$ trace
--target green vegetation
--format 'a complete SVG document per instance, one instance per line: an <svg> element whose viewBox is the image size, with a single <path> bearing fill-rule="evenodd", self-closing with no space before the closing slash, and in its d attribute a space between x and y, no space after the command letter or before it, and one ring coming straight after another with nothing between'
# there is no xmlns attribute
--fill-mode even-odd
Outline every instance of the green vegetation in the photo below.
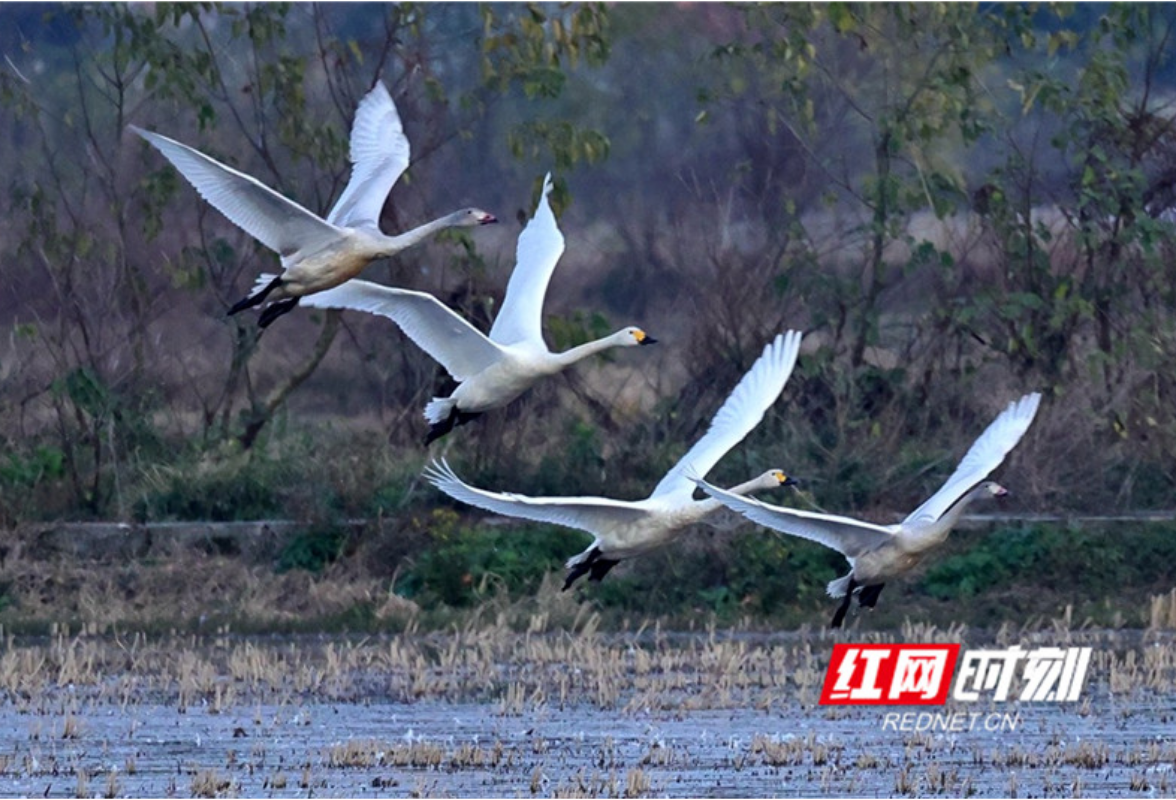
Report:
<svg viewBox="0 0 1176 800"><path fill-rule="evenodd" d="M827 549L745 528L728 534L702 529L687 535L679 545L618 566L600 584L582 580L563 593L564 561L588 545L587 535L555 527L475 522L446 509L418 505L400 520L355 527L323 522L290 531L260 550L256 541L222 535L176 547L162 531L145 550L117 558L119 544L93 549L81 559L35 530L7 534L0 555L0 623L6 631L45 633L53 622L78 627L153 632L231 625L236 632L388 631L449 629L492 617L525 628L537 613L557 628L594 613L604 631L657 621L670 629L718 625L760 630L826 627L835 604L825 593L825 584L846 571L843 558ZM1176 554L1176 525L1152 523L1085 527L1049 525L959 531L948 541L941 558L908 579L888 584L876 611L852 610L848 623L864 631L894 630L908 620L946 627L957 623L994 631L1008 624L1017 630L1065 617L1075 625L1136 628L1170 624L1168 613L1154 603L1171 593L1168 565Z"/></svg>
<svg viewBox="0 0 1176 800"><path fill-rule="evenodd" d="M585 547L589 541L584 535L562 529L506 526L491 529L483 527L473 528L461 525L459 517L451 511L439 509L432 513L429 524L430 540L405 571L395 587L397 593L427 608L442 604L454 608L469 607L501 592L513 599L533 594L546 574L561 568L566 559Z"/></svg>
<svg viewBox="0 0 1176 800"><path fill-rule="evenodd" d="M272 517L283 513L279 487L297 478L294 471L269 458L261 458L203 466L198 463L181 464L169 469L158 471L147 480L142 495L135 503L135 517L140 520L197 520L226 521Z"/></svg>
<svg viewBox="0 0 1176 800"><path fill-rule="evenodd" d="M321 573L325 567L342 557L347 540L347 531L337 526L317 526L300 532L290 539L279 555L275 568L276 572L280 573L295 569L300 569L315 573Z"/></svg>
<svg viewBox="0 0 1176 800"><path fill-rule="evenodd" d="M1135 592L1161 593L1171 587L1171 565L1176 559L1176 526L1168 524L1140 524L1120 523L1093 527L1034 525L1013 529L999 529L981 534L958 535L960 552L929 568L920 584L929 595L943 600L964 601L987 592L998 592L1016 587L1077 598L1115 598L1129 586Z"/></svg>

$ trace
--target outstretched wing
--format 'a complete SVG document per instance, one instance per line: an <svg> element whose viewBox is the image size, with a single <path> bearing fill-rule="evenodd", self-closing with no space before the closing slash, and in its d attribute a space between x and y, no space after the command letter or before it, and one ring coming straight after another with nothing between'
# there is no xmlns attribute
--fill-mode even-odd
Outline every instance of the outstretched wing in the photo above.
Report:
<svg viewBox="0 0 1176 800"><path fill-rule="evenodd" d="M503 345L525 344L537 350L547 351L542 334L542 312L545 295L551 276L564 249L564 239L547 199L552 187L550 172L545 178L536 212L518 238L516 266L509 280L501 309L489 333L491 340Z"/></svg>
<svg viewBox="0 0 1176 800"><path fill-rule="evenodd" d="M310 307L355 309L385 316L394 321L410 339L441 364L457 382L464 381L495 363L502 357L501 349L465 320L428 293L390 287L360 280L352 280L331 289L302 297L301 305Z"/></svg>
<svg viewBox="0 0 1176 800"><path fill-rule="evenodd" d="M474 506L503 515L544 523L561 525L586 531L595 534L623 525L639 522L649 513L632 503L596 497L549 497L539 498L509 493L497 493L475 488L461 481L445 460L432 462L424 472L425 477L438 488L453 498Z"/></svg>
<svg viewBox="0 0 1176 800"><path fill-rule="evenodd" d="M410 144L405 134L395 105L383 82L378 80L375 87L362 99L357 108L350 136L350 159L353 165L350 180L326 219L339 226L379 228L380 213L392 187L407 167L410 160Z"/></svg>
<svg viewBox="0 0 1176 800"><path fill-rule="evenodd" d="M762 354L743 377L715 415L707 432L669 471L654 489L651 497L679 494L686 500L693 494L695 485L690 476L705 476L724 455L758 425L769 407L776 401L787 382L795 365L802 337L799 331L789 331L776 336L764 349Z"/></svg>
<svg viewBox="0 0 1176 800"><path fill-rule="evenodd" d="M697 480L698 486L726 506L759 524L783 533L813 541L840 552L848 558L853 559L892 540L893 534L890 528L843 517L809 512L766 504L752 498L740 496L714 486L702 480Z"/></svg>
<svg viewBox="0 0 1176 800"><path fill-rule="evenodd" d="M967 452L954 472L940 489L906 518L902 524L908 526L931 524L939 519L965 494L984 479L1001 464L1008 453L1024 435L1034 418L1041 399L1040 393L1032 393L1012 402L989 426Z"/></svg>
<svg viewBox="0 0 1176 800"><path fill-rule="evenodd" d="M193 186L202 197L231 221L269 248L286 257L308 245L312 246L340 237L343 231L253 178L221 163L188 146L162 135L144 130L132 125L131 129L158 149Z"/></svg>

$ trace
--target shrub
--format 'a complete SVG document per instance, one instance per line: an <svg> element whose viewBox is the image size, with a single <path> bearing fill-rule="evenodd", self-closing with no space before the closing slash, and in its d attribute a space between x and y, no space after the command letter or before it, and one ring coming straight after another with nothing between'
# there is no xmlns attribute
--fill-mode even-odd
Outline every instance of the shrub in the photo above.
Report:
<svg viewBox="0 0 1176 800"><path fill-rule="evenodd" d="M395 589L398 593L423 605L441 603L456 607L473 605L494 587L516 596L535 592L546 573L560 569L567 558L587 546L584 536L563 528L509 524L494 528L459 526L457 514L445 508L433 511L432 544L417 557Z"/></svg>

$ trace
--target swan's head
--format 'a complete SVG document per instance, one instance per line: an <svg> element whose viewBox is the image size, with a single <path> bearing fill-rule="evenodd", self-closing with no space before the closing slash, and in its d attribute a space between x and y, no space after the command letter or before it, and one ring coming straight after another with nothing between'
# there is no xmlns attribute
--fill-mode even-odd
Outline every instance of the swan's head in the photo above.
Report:
<svg viewBox="0 0 1176 800"><path fill-rule="evenodd" d="M798 484L797 480L785 474L782 470L776 469L771 469L760 478L768 488L774 488L779 485L784 487L793 486Z"/></svg>
<svg viewBox="0 0 1176 800"><path fill-rule="evenodd" d="M642 329L630 326L625 328L618 332L617 337L621 346L638 346L655 344L658 340L646 334Z"/></svg>
<svg viewBox="0 0 1176 800"><path fill-rule="evenodd" d="M745 495L779 487L794 486L798 484L796 480L786 475L781 469L771 469L745 483L732 487L728 491L737 495ZM688 475L693 480L699 484L698 478Z"/></svg>
<svg viewBox="0 0 1176 800"><path fill-rule="evenodd" d="M1004 497L1009 494L1008 490L999 484L993 481L985 481L979 487L981 496L997 498Z"/></svg>
<svg viewBox="0 0 1176 800"><path fill-rule="evenodd" d="M454 227L472 227L489 224L497 223L498 219L493 215L480 209L474 208L466 208L453 213L449 219Z"/></svg>

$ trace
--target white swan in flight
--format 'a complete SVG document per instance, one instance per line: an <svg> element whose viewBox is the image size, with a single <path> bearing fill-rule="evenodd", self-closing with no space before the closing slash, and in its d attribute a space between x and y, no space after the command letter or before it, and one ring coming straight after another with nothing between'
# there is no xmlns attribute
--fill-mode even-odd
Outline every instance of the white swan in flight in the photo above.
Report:
<svg viewBox="0 0 1176 800"><path fill-rule="evenodd" d="M472 487L460 480L446 462L433 462L424 473L431 482L453 498L499 514L580 529L595 535L592 545L568 561L564 591L587 572L591 581L600 581L620 560L634 557L671 542L689 526L704 520L722 507L713 499L695 500L692 476L704 475L754 428L782 391L794 367L802 336L799 332L790 331L774 338L716 413L706 434L669 470L647 498L633 502L601 497L532 497L510 493L496 493ZM776 468L730 490L737 495L794 483L792 479Z"/></svg>
<svg viewBox="0 0 1176 800"><path fill-rule="evenodd" d="M408 337L442 365L459 385L449 397L433 399L426 407L425 416L431 426L425 445L486 411L506 405L543 377L553 375L593 354L609 348L654 344L656 340L637 327L627 327L609 336L555 354L549 351L542 336L542 306L549 281L565 244L547 199L552 183L547 175L534 217L520 234L517 246L517 263L508 284L502 306L487 337L429 293L388 287L358 279L303 299L304 306L356 309L392 318Z"/></svg>
<svg viewBox="0 0 1176 800"><path fill-rule="evenodd" d="M831 621L833 629L840 627L855 592L859 592L859 605L873 608L886 581L904 574L919 564L930 551L944 542L965 508L974 498L1007 496L1007 489L994 482L985 480L1000 464L1027 431L1037 411L1041 398L1040 393L1031 393L1010 404L988 427L967 452L953 473L939 490L899 524L878 525L849 518L769 505L715 487L700 479L697 484L712 497L751 520L774 530L820 543L843 554L851 565L851 573L829 583L828 595L844 599Z"/></svg>
<svg viewBox="0 0 1176 800"><path fill-rule="evenodd" d="M131 129L158 149L197 190L202 197L234 223L281 257L283 272L230 308L229 314L273 300L258 319L263 328L298 304L300 298L338 285L358 275L372 260L392 255L445 228L475 226L496 222L495 216L474 207L460 210L396 236L386 236L379 228L380 213L391 188L409 164L410 148L394 104L383 82L379 81L358 105L351 133L350 156L353 166L349 182L325 220L253 178L172 139L131 125Z"/></svg>

